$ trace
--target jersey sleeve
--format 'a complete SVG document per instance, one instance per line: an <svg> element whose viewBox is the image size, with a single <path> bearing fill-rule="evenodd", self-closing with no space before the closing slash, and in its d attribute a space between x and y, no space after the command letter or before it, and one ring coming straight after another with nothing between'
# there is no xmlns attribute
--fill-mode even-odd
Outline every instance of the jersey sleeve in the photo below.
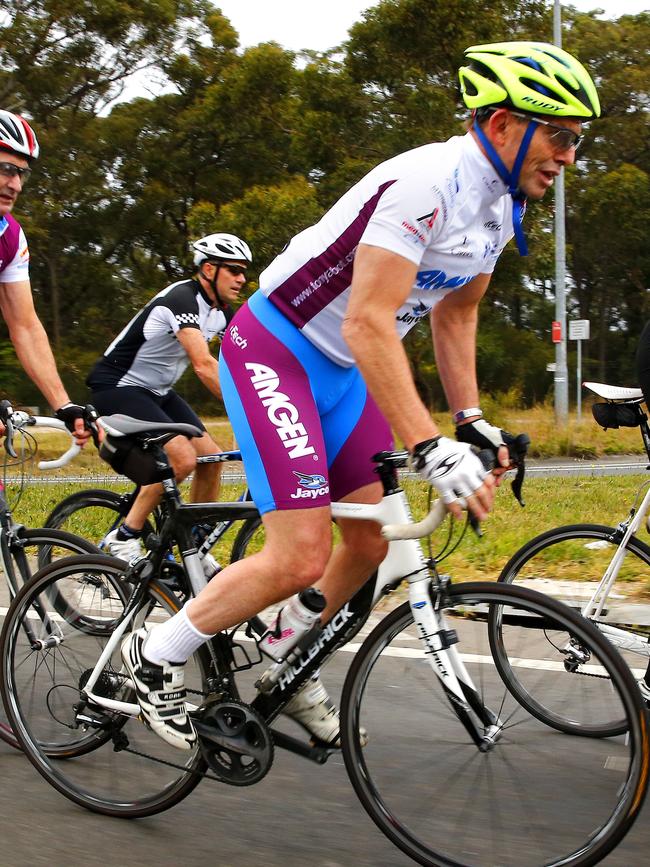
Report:
<svg viewBox="0 0 650 867"><path fill-rule="evenodd" d="M19 241L17 250L14 257L0 273L0 282L5 283L15 283L29 280L29 250L25 234L21 228L19 232Z"/></svg>
<svg viewBox="0 0 650 867"><path fill-rule="evenodd" d="M449 207L439 186L426 180L415 174L397 180L388 187L382 195L360 239L360 243L381 247L402 256L415 264L419 265L428 246L434 242L442 230L447 218Z"/></svg>
<svg viewBox="0 0 650 867"><path fill-rule="evenodd" d="M191 284L184 284L176 287L164 300L161 310L165 315L174 333L184 328L191 328L200 329L199 305Z"/></svg>

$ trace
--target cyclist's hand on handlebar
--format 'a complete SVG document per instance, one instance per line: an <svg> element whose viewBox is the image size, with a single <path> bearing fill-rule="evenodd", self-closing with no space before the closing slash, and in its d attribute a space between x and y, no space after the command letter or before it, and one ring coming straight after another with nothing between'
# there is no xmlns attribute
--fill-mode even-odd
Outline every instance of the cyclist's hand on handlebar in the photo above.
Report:
<svg viewBox="0 0 650 867"><path fill-rule="evenodd" d="M438 436L416 445L412 451L411 462L416 471L437 490L449 510L455 517L460 518L462 513L457 499L462 498L467 500L468 509L480 520L484 519L491 508L493 502L495 481L470 445L442 436Z"/></svg>
<svg viewBox="0 0 650 867"><path fill-rule="evenodd" d="M456 436L459 441L469 443L481 449L490 451L499 465L493 472L495 477L500 477L509 469L516 468L517 472L512 484L512 491L519 503L523 506L522 491L525 473L525 460L530 440L529 436L524 433L514 435L497 427L482 419L456 426ZM501 478L497 478L497 485L500 484Z"/></svg>
<svg viewBox="0 0 650 867"><path fill-rule="evenodd" d="M76 444L83 447L91 436L97 446L100 440L100 429L96 423L98 415L95 409L89 404L83 406L69 402L58 408L55 412L55 417L64 422L69 431L73 434Z"/></svg>
<svg viewBox="0 0 650 867"><path fill-rule="evenodd" d="M488 450L493 454L497 465L493 471L495 476L501 476L509 469L516 467L525 456L530 440L526 434L514 435L489 423L484 418L473 421L456 426L456 437L458 441L470 444L482 450Z"/></svg>

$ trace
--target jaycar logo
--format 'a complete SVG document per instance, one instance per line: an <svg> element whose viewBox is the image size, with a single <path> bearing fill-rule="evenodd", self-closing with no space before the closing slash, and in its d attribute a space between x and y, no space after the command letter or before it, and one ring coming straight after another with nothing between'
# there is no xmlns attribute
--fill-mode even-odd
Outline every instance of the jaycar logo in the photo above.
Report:
<svg viewBox="0 0 650 867"><path fill-rule="evenodd" d="M251 374L251 381L263 405L267 410L268 418L275 427L280 438L288 452L291 459L302 457L315 453L315 449L309 444L307 431L299 420L299 414L296 408L289 400L288 396L277 390L279 386L279 376L273 369L265 365L254 363L248 363L244 366Z"/></svg>
<svg viewBox="0 0 650 867"><path fill-rule="evenodd" d="M323 496L329 493L329 486L325 477L319 474L307 474L296 471L292 473L298 478L300 487L289 497L296 499L302 499L306 498L315 499L320 496Z"/></svg>

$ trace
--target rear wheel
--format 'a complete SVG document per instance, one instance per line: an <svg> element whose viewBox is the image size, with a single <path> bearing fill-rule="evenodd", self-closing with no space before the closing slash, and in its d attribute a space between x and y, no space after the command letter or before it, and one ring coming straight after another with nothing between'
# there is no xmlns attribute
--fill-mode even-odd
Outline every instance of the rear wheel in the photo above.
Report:
<svg viewBox="0 0 650 867"><path fill-rule="evenodd" d="M554 529L538 536L528 542L512 556L499 577L500 582L536 590L557 598L580 614L603 577L619 547L623 535L620 530L601 525L577 524ZM609 625L624 630L621 639L610 638L632 670L637 682L645 676L648 657L632 650L636 638L639 651L647 650L648 629L639 625L635 616L634 591L650 574L650 548L633 536L629 541L615 582L609 593L602 615L592 621L601 631ZM625 731L626 721L622 718L593 718L588 714L578 718L568 713L577 705L564 703L561 696L542 696L537 693L529 672L511 663L506 653L498 649L495 659L504 679L517 699L542 721L563 731L589 737L601 737L619 734ZM554 647L556 663L569 667L573 673L572 691L590 691L589 679L593 677L589 658L583 659L579 650L565 646L550 630L544 634L551 653ZM496 618L491 625L497 649L500 624Z"/></svg>
<svg viewBox="0 0 650 867"><path fill-rule="evenodd" d="M355 656L346 679L341 700L342 747L347 771L363 806L384 834L419 865L497 864L506 867L595 864L620 841L638 814L647 787L648 743L647 721L635 682L619 656L589 622L541 594L499 584L478 583L453 586L441 605L447 637L458 638L447 654L423 645L408 602L394 610L372 631ZM573 738L545 725L515 699L495 665L488 616L502 612L500 642L511 660L534 675L540 695L562 694L569 708L584 703L596 720L614 713L627 721L627 735L608 739ZM590 653L593 670L607 675L607 680L593 679L589 695L572 690L574 679L554 658L543 636L547 626L568 640L575 639ZM461 655L460 679L466 683L464 704L451 700L445 686L451 676L453 651ZM484 749L475 743L460 718L466 713L475 721ZM365 727L369 741L362 747L360 732Z"/></svg>
<svg viewBox="0 0 650 867"><path fill-rule="evenodd" d="M176 804L198 784L206 767L197 746L186 753L170 747L134 716L88 702L82 693L98 660L122 620L131 587L124 581L124 563L113 558L77 557L45 568L17 597L6 618L0 642L3 670L2 692L12 727L29 759L47 781L70 800L93 811L113 816L140 817L155 814ZM103 698L135 704L134 690L120 660L120 639L109 652L93 692ZM153 582L133 624L162 622L178 610L178 601L167 589ZM209 656L203 647L189 662L185 673L189 701L198 706L206 696ZM62 614L51 606L51 598L74 599L74 606Z"/></svg>

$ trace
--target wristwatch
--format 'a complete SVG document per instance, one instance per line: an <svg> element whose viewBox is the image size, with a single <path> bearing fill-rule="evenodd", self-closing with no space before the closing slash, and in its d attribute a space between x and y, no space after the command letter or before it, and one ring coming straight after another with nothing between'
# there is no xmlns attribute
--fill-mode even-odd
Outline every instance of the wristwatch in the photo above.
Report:
<svg viewBox="0 0 650 867"><path fill-rule="evenodd" d="M456 412L453 416L453 420L456 425L469 418L483 418L483 411L478 407L470 407Z"/></svg>

